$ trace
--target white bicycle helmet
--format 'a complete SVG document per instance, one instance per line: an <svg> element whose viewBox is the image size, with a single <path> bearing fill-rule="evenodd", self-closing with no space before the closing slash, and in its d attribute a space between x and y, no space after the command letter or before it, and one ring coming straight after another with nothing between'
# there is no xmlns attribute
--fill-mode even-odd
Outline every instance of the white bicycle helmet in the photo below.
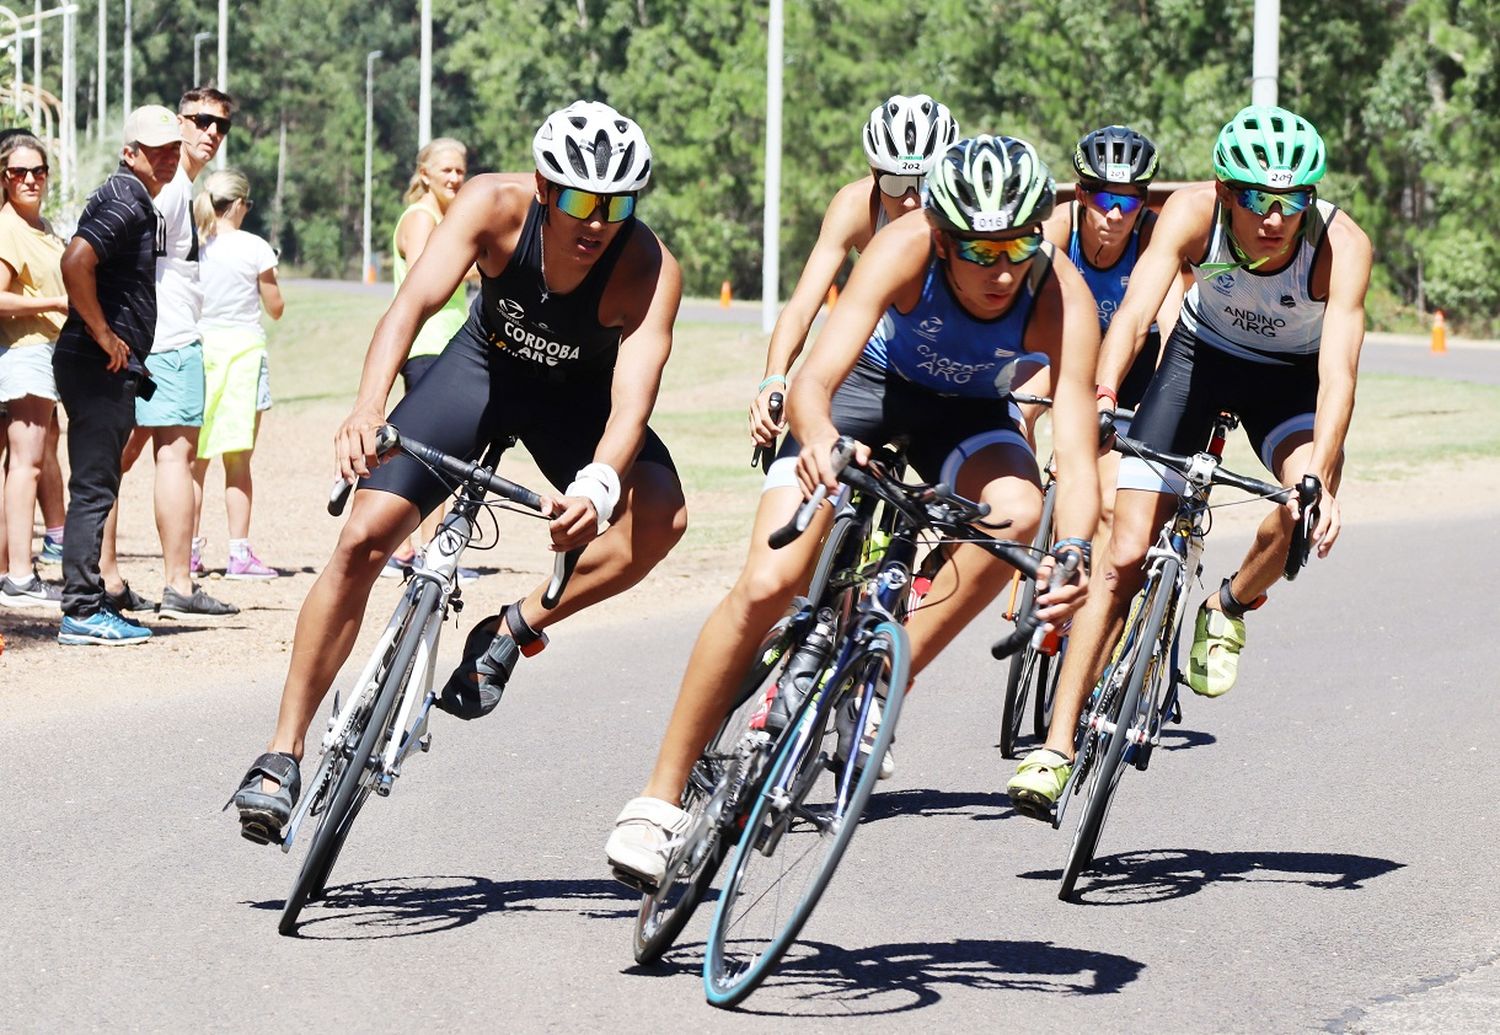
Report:
<svg viewBox="0 0 1500 1035"><path fill-rule="evenodd" d="M533 152L537 168L548 181L566 187L604 194L640 191L649 182L651 168L651 152L643 133L637 124L602 102L580 100L548 116L533 138Z"/></svg>
<svg viewBox="0 0 1500 1035"><path fill-rule="evenodd" d="M863 130L863 145L870 166L879 171L896 174L921 175L929 171L939 157L958 138L958 125L946 107L924 93L912 96L894 95L873 110Z"/></svg>

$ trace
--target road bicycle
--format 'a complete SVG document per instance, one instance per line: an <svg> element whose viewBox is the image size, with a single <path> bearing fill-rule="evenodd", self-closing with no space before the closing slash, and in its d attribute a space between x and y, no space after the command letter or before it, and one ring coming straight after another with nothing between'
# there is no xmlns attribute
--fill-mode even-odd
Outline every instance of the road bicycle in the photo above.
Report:
<svg viewBox="0 0 1500 1035"><path fill-rule="evenodd" d="M323 896L331 873L356 817L371 794L387 797L412 752L430 750L429 714L437 697L432 687L440 633L446 618L464 607L456 575L462 553L481 534L480 514L504 508L544 518L540 495L494 473L502 453L516 441L513 437L493 444L479 463L468 462L401 435L388 424L377 435L377 453L383 457L400 449L458 488L457 496L433 539L413 563L401 599L360 674L346 694L336 691L315 774L287 824L280 847L288 853L305 820L313 823L310 845L285 903L279 925L282 935L294 934L303 907ZM581 550L558 554L543 605L556 606ZM331 495L328 510L339 516L354 486L339 481ZM487 501L486 493L493 493L506 502Z"/></svg>
<svg viewBox="0 0 1500 1035"><path fill-rule="evenodd" d="M1296 494L1301 508L1283 573L1292 580L1307 562L1322 489L1319 479L1309 474L1296 487L1285 487L1236 474L1221 465L1226 435L1238 425L1238 417L1225 412L1216 419L1207 450L1191 456L1166 453L1122 435L1115 436L1115 449L1181 475L1184 486L1177 494L1177 503L1146 556L1147 580L1134 600L1115 653L1080 717L1075 740L1075 764L1051 817L1054 827L1060 827L1070 799L1082 797L1083 809L1062 875L1058 898L1071 899L1080 875L1091 865L1121 777L1129 766L1145 772L1166 722L1181 723L1180 686L1186 682L1179 659L1182 627L1190 584L1199 577L1205 537L1211 525L1210 489L1222 484L1282 504Z"/></svg>
<svg viewBox="0 0 1500 1035"><path fill-rule="evenodd" d="M741 1001L760 984L794 941L826 887L857 826L895 732L910 673L910 653L904 622L919 603L915 587L941 563L941 547L974 541L1035 577L1038 563L1029 548L987 535L1005 524L982 524L989 508L954 495L946 486L905 484L892 475L900 456L887 451L863 468L846 465L854 444L842 438L834 454L842 485L832 500L834 515L807 593L773 629L736 697L736 707L694 769L682 801L691 818L661 882L644 897L634 939L638 960L649 961L664 952L708 889L723 862L730 859L708 938L703 971L708 1002L725 1008ZM778 733L747 721L768 684L788 698L786 727ZM806 529L826 493L821 487L788 524L771 535L772 546L785 545ZM1032 634L1033 616L1014 635L1016 646ZM935 546L919 564L922 544Z"/></svg>

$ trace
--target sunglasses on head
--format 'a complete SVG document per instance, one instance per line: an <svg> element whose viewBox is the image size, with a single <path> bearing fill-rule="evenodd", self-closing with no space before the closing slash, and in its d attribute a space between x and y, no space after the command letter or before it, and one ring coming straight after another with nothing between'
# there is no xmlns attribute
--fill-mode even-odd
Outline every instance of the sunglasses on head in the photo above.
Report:
<svg viewBox="0 0 1500 1035"><path fill-rule="evenodd" d="M1139 209L1146 201L1142 195L1118 193L1106 190L1092 190L1084 187L1082 191L1091 204L1106 215L1113 208L1118 208L1123 216L1129 216Z"/></svg>
<svg viewBox="0 0 1500 1035"><path fill-rule="evenodd" d="M921 175L905 175L886 173L880 173L877 177L877 184L879 189L883 194L895 198L903 197L908 192L920 189Z"/></svg>
<svg viewBox="0 0 1500 1035"><path fill-rule="evenodd" d="M221 136L227 135L232 125L231 119L202 112L190 114L184 114L182 117L190 121L201 131L206 131L212 126L216 126Z"/></svg>
<svg viewBox="0 0 1500 1035"><path fill-rule="evenodd" d="M11 181L19 183L25 180L29 175L39 180L47 176L50 170L46 164L28 167L22 166L9 166L4 171Z"/></svg>
<svg viewBox="0 0 1500 1035"><path fill-rule="evenodd" d="M562 213L577 219L584 220L593 216L596 210L600 211L602 220L607 223L616 223L624 221L633 215L637 200L635 194L601 194L569 188L559 188L555 204Z"/></svg>
<svg viewBox="0 0 1500 1035"><path fill-rule="evenodd" d="M1280 204L1282 216L1290 216L1302 212L1311 204L1315 193L1310 190L1298 190L1278 193L1255 188L1231 188L1231 194L1236 204L1258 216L1265 216L1269 214L1273 205Z"/></svg>
<svg viewBox="0 0 1500 1035"><path fill-rule="evenodd" d="M1039 231L1019 237L1004 239L952 237L958 257L968 262L985 267L994 266L1003 256L1015 265L1024 262L1033 257L1040 248L1044 237Z"/></svg>

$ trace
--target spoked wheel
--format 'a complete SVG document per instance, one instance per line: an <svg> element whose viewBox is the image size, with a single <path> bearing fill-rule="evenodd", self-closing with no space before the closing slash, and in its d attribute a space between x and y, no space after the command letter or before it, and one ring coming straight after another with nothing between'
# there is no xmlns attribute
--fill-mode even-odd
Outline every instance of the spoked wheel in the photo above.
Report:
<svg viewBox="0 0 1500 1035"><path fill-rule="evenodd" d="M791 623L784 620L771 632L757 656L757 663L740 694L739 703L693 768L682 798L682 807L692 818L681 849L673 856L656 891L643 896L634 931L633 950L638 964L654 963L673 944L707 892L736 839L732 828L764 764L766 749L744 743L750 718L760 703L768 683L778 677L794 648Z"/></svg>
<svg viewBox="0 0 1500 1035"><path fill-rule="evenodd" d="M879 765L893 737L909 675L909 649L905 629L885 621L874 628L868 642L847 666L829 701L804 709L799 723L785 737L747 819L713 919L705 955L704 978L708 1002L727 1008L743 1000L761 983L795 939L818 902L854 832L878 777ZM858 769L831 761L832 744L825 742L825 729L832 714L852 699L865 717L879 697L885 701L866 765Z"/></svg>
<svg viewBox="0 0 1500 1035"><path fill-rule="evenodd" d="M371 761L390 733L389 727L397 699L410 674L421 639L420 634L438 587L424 582L417 603L408 610L406 619L391 644L367 705L357 708L341 742L330 749L332 758L327 779L316 781L310 792L323 794L323 803L316 813L317 824L305 859L286 901L279 925L281 935L294 934L301 910L308 902L322 897L332 870L353 823L370 792Z"/></svg>
<svg viewBox="0 0 1500 1035"><path fill-rule="evenodd" d="M1049 657L1044 672L1037 677L1034 695L1033 734L1040 739L1045 739L1049 733L1059 677L1068 641L1063 639L1056 654Z"/></svg>
<svg viewBox="0 0 1500 1035"><path fill-rule="evenodd" d="M1035 649L1028 643L1010 659L1008 670L999 742L1002 757L1009 759L1018 757L1016 743L1020 736L1025 717L1028 697L1046 685L1052 658ZM1034 580L1023 578L1023 585L1018 600L1016 615L1027 615L1031 612L1036 589Z"/></svg>
<svg viewBox="0 0 1500 1035"><path fill-rule="evenodd" d="M1112 729L1095 731L1084 808L1063 873L1058 897L1064 901L1072 897L1079 875L1091 866L1118 784L1127 762L1125 756L1131 730L1143 728L1147 717L1140 715L1146 677L1158 665L1167 611L1176 592L1178 562L1169 559L1147 588L1148 598L1139 612L1146 617L1134 634L1134 645L1129 663L1118 663L1109 679L1122 681L1124 685L1105 685L1105 717Z"/></svg>

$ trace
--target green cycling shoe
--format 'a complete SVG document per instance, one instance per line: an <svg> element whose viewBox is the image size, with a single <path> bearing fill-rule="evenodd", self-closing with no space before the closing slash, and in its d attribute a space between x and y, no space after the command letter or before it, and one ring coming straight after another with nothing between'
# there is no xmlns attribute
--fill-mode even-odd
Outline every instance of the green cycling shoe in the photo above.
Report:
<svg viewBox="0 0 1500 1035"><path fill-rule="evenodd" d="M1071 774L1073 761L1047 747L1031 751L1021 762L1016 773L1008 782L1007 791L1017 812L1051 823L1053 809Z"/></svg>
<svg viewBox="0 0 1500 1035"><path fill-rule="evenodd" d="M1200 608L1197 616L1194 639L1189 658L1188 679L1190 687L1196 694L1211 698L1220 696L1232 689L1236 682L1240 655L1245 643L1245 620L1205 606Z"/></svg>

